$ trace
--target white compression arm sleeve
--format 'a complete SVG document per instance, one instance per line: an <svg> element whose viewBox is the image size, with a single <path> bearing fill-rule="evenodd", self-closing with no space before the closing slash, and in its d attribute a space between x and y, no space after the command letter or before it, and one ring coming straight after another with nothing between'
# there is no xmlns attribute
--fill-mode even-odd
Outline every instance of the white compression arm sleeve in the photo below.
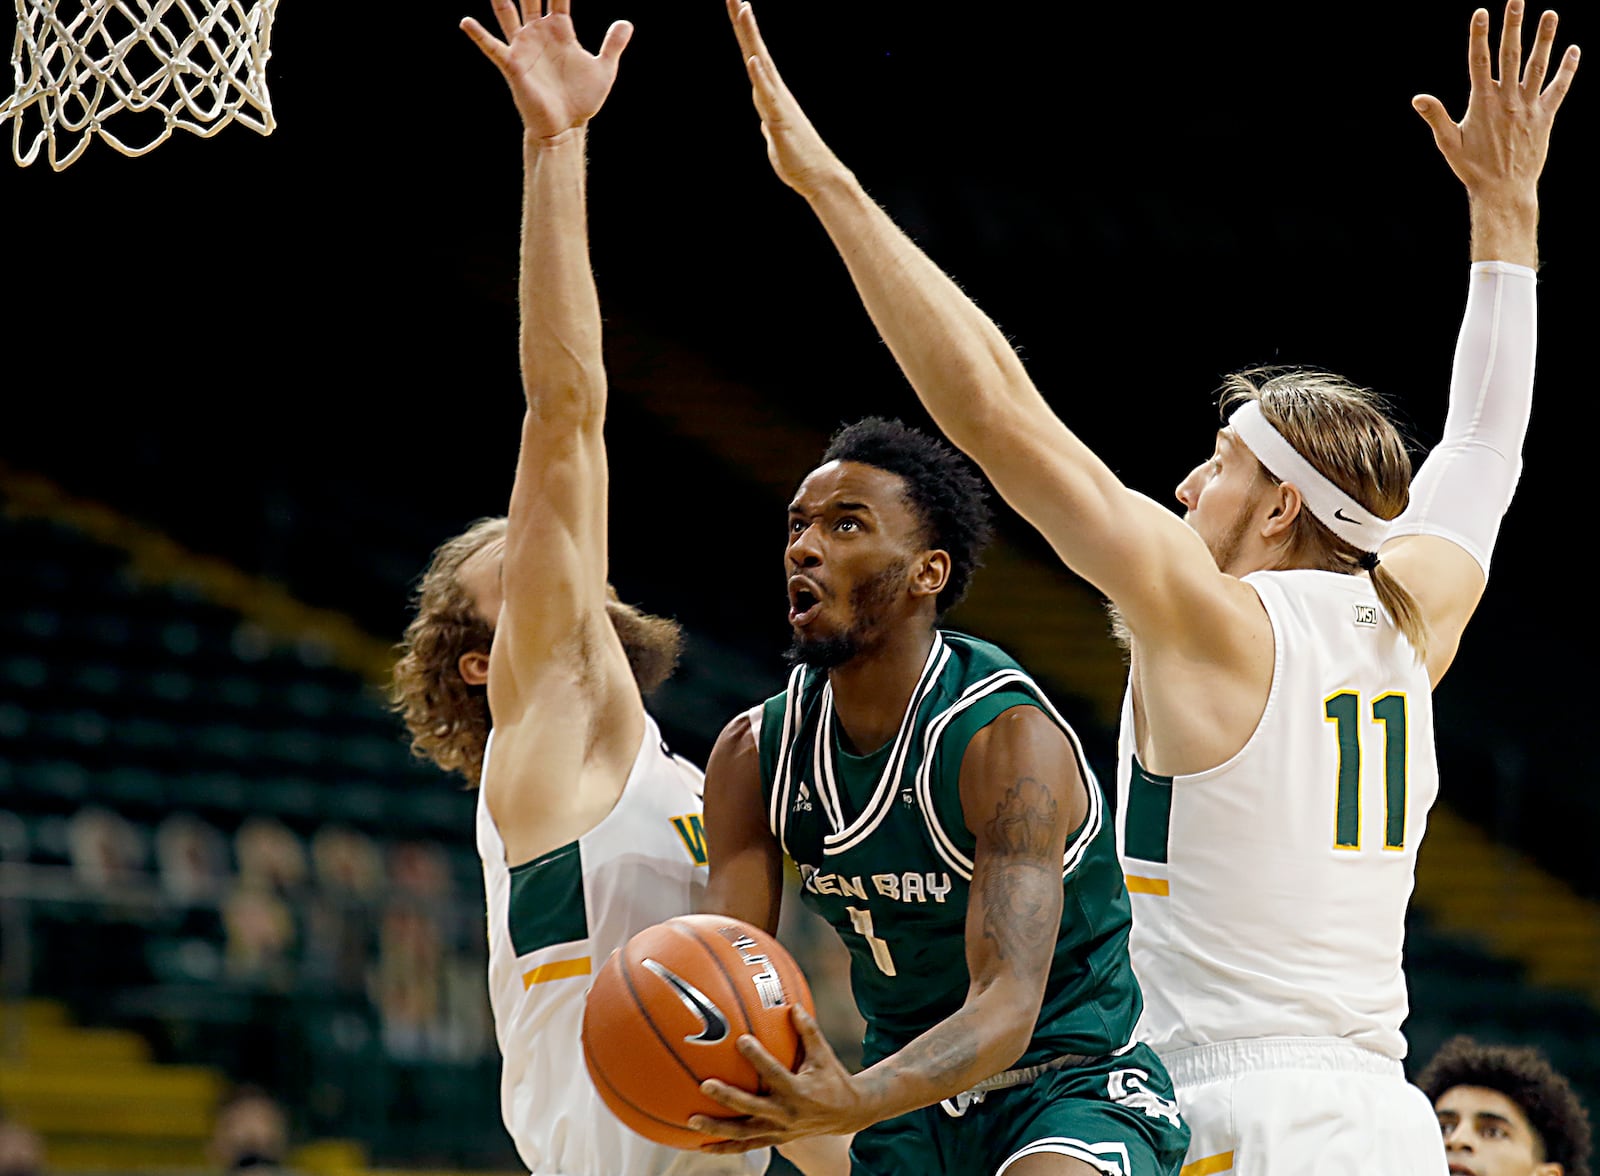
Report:
<svg viewBox="0 0 1600 1176"><path fill-rule="evenodd" d="M1492 549L1522 469L1521 449L1530 418L1536 344L1536 273L1528 267L1497 261L1483 261L1472 265L1467 307L1454 358L1448 411L1442 439L1429 455L1413 480L1409 506L1393 525L1389 539L1410 535L1432 535L1450 540L1471 554L1487 575Z"/></svg>

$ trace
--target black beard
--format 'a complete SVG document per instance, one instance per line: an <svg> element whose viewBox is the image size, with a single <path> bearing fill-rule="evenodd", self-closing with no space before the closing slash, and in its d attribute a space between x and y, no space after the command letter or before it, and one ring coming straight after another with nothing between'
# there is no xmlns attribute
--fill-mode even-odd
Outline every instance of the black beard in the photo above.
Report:
<svg viewBox="0 0 1600 1176"><path fill-rule="evenodd" d="M812 638L796 633L784 655L790 666L802 664L817 669L827 670L843 665L851 660L861 651L862 645L858 632L853 628L848 632L827 637Z"/></svg>
<svg viewBox="0 0 1600 1176"><path fill-rule="evenodd" d="M827 637L811 637L796 632L785 655L790 665L804 664L809 667L826 670L842 666L871 648L870 635L881 626L882 618L903 590L908 564L906 560L898 560L858 586L851 592L851 602L855 620L846 632Z"/></svg>

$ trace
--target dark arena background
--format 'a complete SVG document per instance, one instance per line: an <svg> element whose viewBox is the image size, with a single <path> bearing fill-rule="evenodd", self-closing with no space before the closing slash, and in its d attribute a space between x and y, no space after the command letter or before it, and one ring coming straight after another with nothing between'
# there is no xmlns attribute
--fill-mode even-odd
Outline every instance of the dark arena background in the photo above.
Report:
<svg viewBox="0 0 1600 1176"><path fill-rule="evenodd" d="M513 1171L484 984L483 902L468 791L412 758L380 692L416 578L435 543L507 504L522 413L516 342L521 129L504 83L455 25L492 12L476 0L379 6L281 0L268 75L279 129L177 137L140 159L95 142L74 166L0 169L0 895L0 1113L43 1138L48 1172L199 1170L220 1096L238 1082L262 1086L287 1108L296 1166L308 1172ZM1468 273L1467 201L1408 101L1426 90L1463 112L1469 3L1212 5L1182 11L1079 5L812 4L767 0L757 8L785 80L865 187L1010 335L1051 404L1130 484L1162 500L1210 448L1220 376L1255 362L1318 364L1388 394L1422 448L1438 437ZM691 637L682 668L653 704L676 749L700 761L727 717L781 687L786 627L781 552L786 498L839 424L872 413L927 424L807 206L772 175L720 0L576 0L578 27L592 48L613 18L637 24L615 91L589 132L591 238L611 379L612 579L624 599L683 620ZM1540 353L1527 460L1481 611L1437 696L1441 794L1420 859L1408 941L1412 1073L1453 1032L1539 1047L1600 1107L1600 801L1588 746L1595 644L1582 552L1593 526L1595 202L1586 175L1600 145L1600 88L1588 68L1558 118L1542 191ZM1003 506L1000 541L952 624L1004 644L1048 684L1110 782L1123 669L1100 602ZM853 1012L829 937L799 919L787 927L843 1055L852 1054ZM1593 10L1574 4L1559 41L1600 42Z"/></svg>

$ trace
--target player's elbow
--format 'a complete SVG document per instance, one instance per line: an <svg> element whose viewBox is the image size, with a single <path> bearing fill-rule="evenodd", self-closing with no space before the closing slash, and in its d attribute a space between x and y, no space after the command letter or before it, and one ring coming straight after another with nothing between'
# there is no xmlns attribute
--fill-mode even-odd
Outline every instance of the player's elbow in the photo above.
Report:
<svg viewBox="0 0 1600 1176"><path fill-rule="evenodd" d="M999 1073L1014 1067L1024 1054L1031 1039L1036 1012L1022 1025L1013 1010L993 1037L991 1069L993 1073Z"/></svg>
<svg viewBox="0 0 1600 1176"><path fill-rule="evenodd" d="M573 362L556 368L546 365L547 370L524 377L524 388L527 405L526 424L544 432L555 430L575 432L602 423L606 398L606 380L602 369L582 363Z"/></svg>
<svg viewBox="0 0 1600 1176"><path fill-rule="evenodd" d="M973 998L983 1022L982 1038L992 1072L997 1073L1010 1068L1021 1058L1032 1040L1042 1003L1043 981L1041 977L1039 984L1023 984L1010 980L975 987Z"/></svg>
<svg viewBox="0 0 1600 1176"><path fill-rule="evenodd" d="M1005 456L1034 436L1025 404L1024 389L1014 387L1004 371L986 363L968 364L954 381L962 390L962 410L956 418L941 423L950 440L980 464Z"/></svg>

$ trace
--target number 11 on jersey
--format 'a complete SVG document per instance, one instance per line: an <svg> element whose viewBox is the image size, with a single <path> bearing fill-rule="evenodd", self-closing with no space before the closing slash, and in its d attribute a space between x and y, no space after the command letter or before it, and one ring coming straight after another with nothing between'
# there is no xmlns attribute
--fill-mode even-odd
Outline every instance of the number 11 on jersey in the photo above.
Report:
<svg viewBox="0 0 1600 1176"><path fill-rule="evenodd" d="M1325 720L1335 725L1338 751L1334 848L1345 850L1360 850L1362 750L1360 697L1355 691L1340 691L1325 699ZM1384 850L1397 851L1404 850L1407 800L1407 704L1404 692L1388 692L1372 701L1372 722L1384 724Z"/></svg>

